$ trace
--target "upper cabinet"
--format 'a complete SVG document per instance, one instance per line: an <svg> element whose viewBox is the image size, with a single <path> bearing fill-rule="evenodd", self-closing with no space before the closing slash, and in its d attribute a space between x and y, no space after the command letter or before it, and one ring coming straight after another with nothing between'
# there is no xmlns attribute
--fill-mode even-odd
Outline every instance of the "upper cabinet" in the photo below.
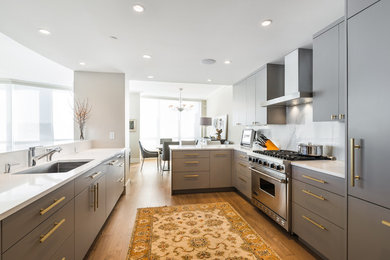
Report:
<svg viewBox="0 0 390 260"><path fill-rule="evenodd" d="M285 107L262 107L261 104L268 100L284 95L284 65L267 64L255 73L244 79L233 86L233 125L246 125L251 126L255 125L278 124L286 124L286 111Z"/></svg>
<svg viewBox="0 0 390 260"><path fill-rule="evenodd" d="M313 45L313 121L322 121L343 120L345 117L345 58L346 54L345 50L346 46L345 41L345 24L342 18L338 21L314 36Z"/></svg>

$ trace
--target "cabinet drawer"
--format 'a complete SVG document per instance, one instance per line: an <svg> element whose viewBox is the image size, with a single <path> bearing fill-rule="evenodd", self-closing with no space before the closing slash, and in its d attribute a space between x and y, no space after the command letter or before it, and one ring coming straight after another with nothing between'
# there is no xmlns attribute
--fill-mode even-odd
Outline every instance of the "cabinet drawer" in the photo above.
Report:
<svg viewBox="0 0 390 260"><path fill-rule="evenodd" d="M195 172L191 173L181 172L176 172L172 173L172 190L176 190L197 189L208 188L210 187L209 182L209 172Z"/></svg>
<svg viewBox="0 0 390 260"><path fill-rule="evenodd" d="M82 191L95 181L98 178L104 174L108 166L104 164L110 162L110 160L107 160L106 162L97 166L78 177L75 181L75 195L79 194Z"/></svg>
<svg viewBox="0 0 390 260"><path fill-rule="evenodd" d="M370 203L350 196L348 198L348 240L349 244L348 249L348 259L354 260L355 259L389 259L390 253L389 241L390 235L390 210Z"/></svg>
<svg viewBox="0 0 390 260"><path fill-rule="evenodd" d="M172 151L172 157L173 159L178 158L190 159L195 158L209 158L209 151L202 151L194 150L190 150L188 151Z"/></svg>
<svg viewBox="0 0 390 260"><path fill-rule="evenodd" d="M345 198L327 191L323 190L311 185L296 180L292 180L292 200L296 203L305 208L319 215L340 227L344 228L345 214L344 199Z"/></svg>
<svg viewBox="0 0 390 260"><path fill-rule="evenodd" d="M27 259L38 259L42 260L51 258L65 241L74 231L74 201L73 199L42 223L20 241L5 252L2 257L2 260Z"/></svg>
<svg viewBox="0 0 390 260"><path fill-rule="evenodd" d="M74 198L74 181L72 181L29 205L3 220L2 225L3 230L2 237L2 252L4 252L22 238L66 204L68 202Z"/></svg>
<svg viewBox="0 0 390 260"><path fill-rule="evenodd" d="M292 231L296 234L303 240L327 258L332 260L345 259L345 241L343 231L344 230L331 223L319 216L307 210L295 203L292 204Z"/></svg>
<svg viewBox="0 0 390 260"><path fill-rule="evenodd" d="M251 170L249 168L249 164L241 163L243 162L239 162L235 164L236 169L237 177L240 176L249 179L251 179Z"/></svg>
<svg viewBox="0 0 390 260"><path fill-rule="evenodd" d="M234 160L239 161L243 161L244 163L248 163L248 157L247 153L239 151L234 151Z"/></svg>
<svg viewBox="0 0 390 260"><path fill-rule="evenodd" d="M74 233L70 236L66 239L66 240L60 247L54 255L49 259L56 260L74 260Z"/></svg>
<svg viewBox="0 0 390 260"><path fill-rule="evenodd" d="M176 172L196 171L208 171L209 169L209 158L197 158L195 159L176 159L172 160L172 170Z"/></svg>
<svg viewBox="0 0 390 260"><path fill-rule="evenodd" d="M345 189L345 179L336 177L330 175L315 171L295 166L292 166L292 178L312 185L338 194L344 197Z"/></svg>
<svg viewBox="0 0 390 260"><path fill-rule="evenodd" d="M246 178L242 176L237 176L236 183L236 188L249 199L251 199L252 194L251 193L251 180L250 178Z"/></svg>

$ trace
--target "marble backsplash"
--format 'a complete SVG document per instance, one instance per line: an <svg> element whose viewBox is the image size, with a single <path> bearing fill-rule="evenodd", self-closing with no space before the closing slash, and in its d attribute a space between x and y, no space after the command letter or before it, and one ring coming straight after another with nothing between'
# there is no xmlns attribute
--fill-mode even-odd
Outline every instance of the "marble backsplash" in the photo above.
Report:
<svg viewBox="0 0 390 260"><path fill-rule="evenodd" d="M310 142L314 144L319 144L331 147L333 156L335 156L338 160L345 161L345 123L336 121L334 122L313 122L313 109L312 104L302 104L304 105L295 106L286 108L287 124L285 125L270 125L259 127L254 127L253 129L262 131L264 135L270 139L282 149L292 150L297 151L299 143L306 143Z"/></svg>

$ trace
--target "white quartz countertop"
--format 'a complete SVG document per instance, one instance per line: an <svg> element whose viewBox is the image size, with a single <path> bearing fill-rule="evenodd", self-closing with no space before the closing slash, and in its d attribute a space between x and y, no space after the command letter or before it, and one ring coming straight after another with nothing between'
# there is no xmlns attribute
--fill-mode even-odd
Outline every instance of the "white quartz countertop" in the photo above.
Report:
<svg viewBox="0 0 390 260"><path fill-rule="evenodd" d="M24 207L39 199L70 181L74 179L118 153L125 149L91 149L81 152L62 156L58 161L71 160L91 160L91 161L75 169L65 173L33 174L19 174L15 173L7 174L0 174L0 220L4 219Z"/></svg>
<svg viewBox="0 0 390 260"><path fill-rule="evenodd" d="M343 161L339 161L319 160L314 160L310 161L295 161L291 163L292 165L304 168L311 170L318 171L327 174L342 178L345 178L345 162Z"/></svg>
<svg viewBox="0 0 390 260"><path fill-rule="evenodd" d="M250 152L251 150L250 148L246 148L242 147L239 145L232 144L228 144L226 145L170 145L170 149L173 151L178 151L197 150L237 150L245 152Z"/></svg>

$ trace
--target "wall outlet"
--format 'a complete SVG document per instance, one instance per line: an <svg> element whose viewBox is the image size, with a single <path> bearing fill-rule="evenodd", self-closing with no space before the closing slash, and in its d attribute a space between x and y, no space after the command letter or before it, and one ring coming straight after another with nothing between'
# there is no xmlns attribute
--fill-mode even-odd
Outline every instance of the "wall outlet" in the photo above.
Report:
<svg viewBox="0 0 390 260"><path fill-rule="evenodd" d="M109 131L109 138L110 140L114 140L115 138L115 132L111 131L110 133Z"/></svg>

